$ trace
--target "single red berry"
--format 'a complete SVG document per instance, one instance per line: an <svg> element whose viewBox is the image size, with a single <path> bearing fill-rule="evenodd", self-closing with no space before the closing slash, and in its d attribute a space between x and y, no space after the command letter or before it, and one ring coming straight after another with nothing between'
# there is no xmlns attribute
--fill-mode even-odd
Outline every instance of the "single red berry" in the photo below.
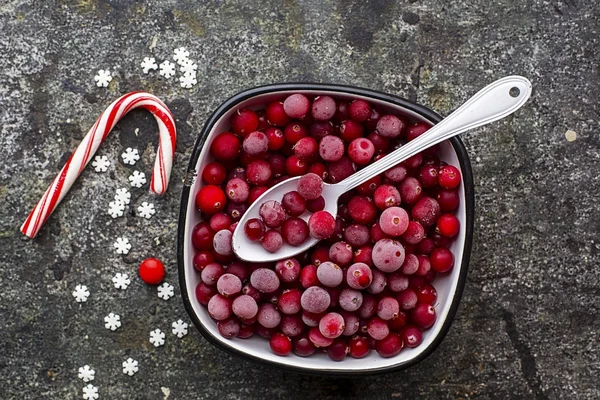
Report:
<svg viewBox="0 0 600 400"><path fill-rule="evenodd" d="M450 238L454 237L459 232L460 224L458 220L455 215L451 214L442 214L437 221L436 232L443 236Z"/></svg>
<svg viewBox="0 0 600 400"><path fill-rule="evenodd" d="M450 190L441 188L443 189L438 190L436 198L440 206L442 212L450 212L456 210L460 202L460 198L457 189Z"/></svg>
<svg viewBox="0 0 600 400"><path fill-rule="evenodd" d="M224 209L227 200L225 194L222 189L217 186L213 185L206 185L200 189L195 198L197 207L203 212L209 215L211 215Z"/></svg>
<svg viewBox="0 0 600 400"><path fill-rule="evenodd" d="M229 161L233 160L240 154L241 148L241 142L239 138L234 134L230 132L224 132L217 136L213 141L211 145L211 152L218 160L225 161Z"/></svg>
<svg viewBox="0 0 600 400"><path fill-rule="evenodd" d="M210 251L200 251L194 255L193 262L193 264L196 269L196 270L200 271L207 265L211 263L214 263L215 261L214 257Z"/></svg>
<svg viewBox="0 0 600 400"><path fill-rule="evenodd" d="M295 155L291 155L293 156L288 157L286 161L286 172L291 176L297 176L304 175L308 169L308 165L305 162Z"/></svg>
<svg viewBox="0 0 600 400"><path fill-rule="evenodd" d="M423 286L416 291L417 295L418 302L432 305L436 302L437 296L437 292L434 286L426 282Z"/></svg>
<svg viewBox="0 0 600 400"><path fill-rule="evenodd" d="M404 345L402 339L399 334L393 332L388 334L385 338L376 342L376 350L378 354L382 357L387 358L397 355L402 349Z"/></svg>
<svg viewBox="0 0 600 400"><path fill-rule="evenodd" d="M253 110L245 109L239 110L233 115L231 122L233 132L239 134L243 137L249 133L257 130L259 126L259 117Z"/></svg>
<svg viewBox="0 0 600 400"><path fill-rule="evenodd" d="M264 132L268 139L268 147L270 151L275 151L280 149L284 146L285 142L283 131L281 129L274 127L269 127Z"/></svg>
<svg viewBox="0 0 600 400"><path fill-rule="evenodd" d="M290 123L285 127L283 132L285 140L289 143L293 145L297 143L301 139L308 136L308 131L304 125L297 123Z"/></svg>
<svg viewBox="0 0 600 400"><path fill-rule="evenodd" d="M267 107L266 112L267 119L271 125L280 126L284 126L290 122L290 118L285 112L284 107L284 103L280 101L275 101L270 103Z"/></svg>
<svg viewBox="0 0 600 400"><path fill-rule="evenodd" d="M413 140L424 133L429 129L429 125L425 123L421 122L408 127L406 135L406 139L409 141Z"/></svg>
<svg viewBox="0 0 600 400"><path fill-rule="evenodd" d="M305 95L298 93L290 95L286 98L283 104L284 110L286 114L292 118L302 118L307 115L310 109L310 101Z"/></svg>
<svg viewBox="0 0 600 400"><path fill-rule="evenodd" d="M328 177L327 168L322 162L314 162L309 165L308 169L308 173L313 173L319 176L323 181Z"/></svg>
<svg viewBox="0 0 600 400"><path fill-rule="evenodd" d="M446 189L451 189L455 188L460 184L461 178L460 171L456 167L449 165L441 166L438 173L438 182L440 186Z"/></svg>
<svg viewBox="0 0 600 400"><path fill-rule="evenodd" d="M252 218L247 221L244 227L244 231L247 238L252 241L261 241L265 233L265 225L260 219L256 218Z"/></svg>
<svg viewBox="0 0 600 400"><path fill-rule="evenodd" d="M203 180L208 184L215 185L219 185L225 181L227 174L225 167L221 163L217 162L212 162L207 164L203 170L202 175Z"/></svg>
<svg viewBox="0 0 600 400"><path fill-rule="evenodd" d="M366 337L357 335L350 339L348 345L349 349L348 353L351 357L356 358L362 358L366 356L371 350L368 339Z"/></svg>
<svg viewBox="0 0 600 400"><path fill-rule="evenodd" d="M265 110L257 110L256 113L258 118L259 124L257 129L260 130L264 130L270 127L270 125L267 120Z"/></svg>
<svg viewBox="0 0 600 400"><path fill-rule="evenodd" d="M449 271L453 268L454 264L454 257L451 251L443 246L438 248L434 249L430 255L430 259L431 267L437 272L441 273L445 273Z"/></svg>
<svg viewBox="0 0 600 400"><path fill-rule="evenodd" d="M417 303L410 315L413 322L418 326L423 329L427 329L433 326L436 320L436 315L435 308L430 304L421 303Z"/></svg>
<svg viewBox="0 0 600 400"><path fill-rule="evenodd" d="M139 269L139 274L142 280L146 283L151 285L155 285L160 283L164 278L165 274L165 270L164 266L161 261L155 258L147 258L140 264Z"/></svg>
<svg viewBox="0 0 600 400"><path fill-rule="evenodd" d="M281 333L274 333L270 338L269 344L272 351L276 354L280 356L284 356L290 353L292 349L292 343L289 337Z"/></svg>
<svg viewBox="0 0 600 400"><path fill-rule="evenodd" d="M371 108L368 102L364 100L358 99L352 102L349 107L349 113L352 120L356 121L361 123L366 121L371 115Z"/></svg>
<svg viewBox="0 0 600 400"><path fill-rule="evenodd" d="M360 123L352 120L346 120L340 124L339 131L340 129L340 136L345 142L349 143L359 138L363 138L364 128Z"/></svg>
<svg viewBox="0 0 600 400"><path fill-rule="evenodd" d="M209 223L205 221L200 221L194 228L192 232L192 244L197 250L206 251L214 249L212 246L215 233L211 228Z"/></svg>

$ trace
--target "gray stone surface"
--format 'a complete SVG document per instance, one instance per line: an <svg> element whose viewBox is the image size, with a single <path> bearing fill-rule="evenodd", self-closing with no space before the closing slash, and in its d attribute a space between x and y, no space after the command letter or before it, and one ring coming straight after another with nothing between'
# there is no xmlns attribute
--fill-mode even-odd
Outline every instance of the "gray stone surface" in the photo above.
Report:
<svg viewBox="0 0 600 400"><path fill-rule="evenodd" d="M600 192L598 35L600 8L593 0L359 1L215 1L67 0L39 1L3 0L0 5L0 202L0 370L2 399L81 399L83 383L77 379L77 368L87 363L95 367L101 398L166 399L161 388L169 388L171 399L372 398L599 399L600 215L596 196ZM166 261L169 282L176 284L176 222L182 178L194 140L208 114L230 95L255 85L286 81L343 82L413 98L445 115L487 82L515 72L531 78L536 89L530 104L510 118L466 137L476 182L475 239L467 287L456 319L445 341L431 357L407 371L371 378L347 380L302 376L251 364L217 351L195 331L180 341L169 333L166 345L155 350L147 340L149 331L157 327L169 332L170 323L179 318L188 319L179 299L160 300L152 288L135 279L127 291L117 292L109 281L117 270L134 275L138 262L149 255ZM117 158L128 145L144 150L142 160L135 168L150 172L156 143L155 124L146 112L134 112L123 120L99 151L113 161L109 174L98 174L88 167L36 240L24 240L17 228L104 107L119 95L135 89L149 90L167 101L177 118L180 136L169 194L156 202L158 214L148 221L130 215L113 221L104 210L115 189L126 184L132 169ZM150 54L163 61L177 46L186 46L199 63L198 85L189 91L141 72L140 61ZM120 258L110 248L116 236L128 236L135 246L129 255ZM95 88L93 78L97 69L109 69L116 74L108 89ZM121 314L125 323L116 333L105 330L101 319L110 312ZM76 303L70 293L78 283L87 284L93 294L85 305ZM132 378L122 374L120 364L128 355L140 361L140 372ZM151 198L145 188L132 190L134 205ZM567 129L578 133L575 142L565 140Z"/></svg>

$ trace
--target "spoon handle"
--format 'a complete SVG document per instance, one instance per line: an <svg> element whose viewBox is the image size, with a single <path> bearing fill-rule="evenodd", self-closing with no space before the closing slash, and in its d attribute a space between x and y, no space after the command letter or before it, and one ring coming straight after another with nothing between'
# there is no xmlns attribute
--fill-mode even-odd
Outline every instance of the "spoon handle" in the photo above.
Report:
<svg viewBox="0 0 600 400"><path fill-rule="evenodd" d="M520 76L509 76L496 81L487 86L481 90L455 111L420 136L397 149L385 157L350 176L338 184L346 191L350 190L416 154L447 139L471 129L485 125L503 118L518 110L530 98L532 87L530 81Z"/></svg>

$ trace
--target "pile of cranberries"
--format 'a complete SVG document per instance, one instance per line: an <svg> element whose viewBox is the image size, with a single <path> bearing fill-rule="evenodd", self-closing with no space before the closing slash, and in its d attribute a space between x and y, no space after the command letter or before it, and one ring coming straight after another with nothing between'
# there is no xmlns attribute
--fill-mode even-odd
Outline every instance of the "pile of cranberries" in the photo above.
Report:
<svg viewBox="0 0 600 400"><path fill-rule="evenodd" d="M383 114L361 98L349 102L326 96L310 98L302 94L294 94L282 100L269 103L264 110L239 109L231 119L231 129L216 136L209 147L214 160L199 171L204 184L195 197L202 220L193 230L192 240L196 253L192 262L202 278L196 289L197 301L206 306L223 337L245 339L257 334L268 339L272 352L282 356L293 352L301 357L323 350L332 360L339 361L348 356L362 359L373 349L382 357L393 357L405 347L416 347L422 342L422 333L435 324L437 292L432 283L436 275L448 273L454 267L454 256L448 248L460 230L459 222L454 213L459 204L460 171L437 158L435 148L429 148L341 196L336 219L326 212L321 194L323 182L336 183L425 132L429 126L421 122L413 123L402 115ZM247 237L275 254L284 242L296 247L311 235L321 240L315 247L295 257L271 263L247 263L237 258L232 250L231 238L239 220L249 206L271 186L293 176L301 176L297 190L286 194L281 202L269 201L260 206L260 218L251 219L243 228ZM306 210L312 213L308 223L300 217Z"/></svg>

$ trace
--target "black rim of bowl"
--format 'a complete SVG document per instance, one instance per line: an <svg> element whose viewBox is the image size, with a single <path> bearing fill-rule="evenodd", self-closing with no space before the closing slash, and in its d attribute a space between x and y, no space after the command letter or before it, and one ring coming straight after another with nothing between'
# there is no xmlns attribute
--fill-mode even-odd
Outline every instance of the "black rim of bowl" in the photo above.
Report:
<svg viewBox="0 0 600 400"><path fill-rule="evenodd" d="M396 96L368 89L344 85L305 83L283 83L256 87L240 92L222 103L206 122L194 146L187 171L181 199L177 238L177 254L180 289L185 309L201 334L212 344L223 351L260 364L286 369L300 373L336 376L348 376L381 374L405 369L420 362L432 354L441 343L448 332L458 309L466 281L472 244L474 216L474 188L472 170L467 151L462 141L457 137L452 137L450 141L459 159L465 191L466 222L465 241L456 291L447 316L439 333L428 347L416 357L402 364L396 366L356 370L323 370L286 365L267 360L224 345L217 340L202 324L192 307L187 291L184 262L184 245L186 225L186 219L190 190L197 175L195 168L206 139L214 124L228 111L244 100L260 95L284 91L299 91L306 90L335 92L358 95L384 101L413 111L433 123L438 123L443 119L440 115L425 107Z"/></svg>

